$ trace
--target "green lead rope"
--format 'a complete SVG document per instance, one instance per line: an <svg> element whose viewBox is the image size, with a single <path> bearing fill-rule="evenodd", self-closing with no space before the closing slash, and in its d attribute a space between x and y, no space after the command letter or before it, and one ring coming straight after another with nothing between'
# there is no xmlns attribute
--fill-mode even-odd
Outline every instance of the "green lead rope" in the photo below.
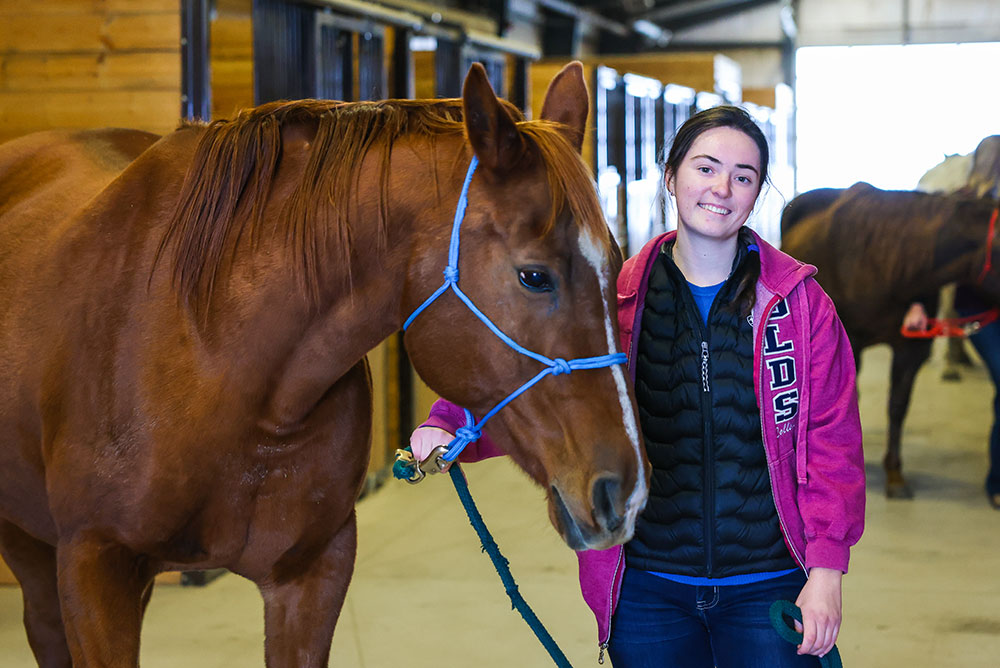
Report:
<svg viewBox="0 0 1000 668"><path fill-rule="evenodd" d="M795 631L793 627L786 622L785 617L791 618L802 623L802 614L800 609L790 601L784 600L777 600L770 606L770 620L773 627L782 638L793 645L800 645L804 635ZM839 651L835 645L828 654L819 658L821 668L843 668Z"/></svg>
<svg viewBox="0 0 1000 668"><path fill-rule="evenodd" d="M512 604L512 608L518 612L538 639L558 668L572 668L569 661L520 593L510 570L507 559L501 553L476 506L469 490L467 480L456 461L448 470L456 491L472 526L480 540L482 551L488 555L502 582L506 593ZM416 463L397 459L393 466L393 475L398 479L407 479L412 476ZM412 452L408 446L404 449Z"/></svg>

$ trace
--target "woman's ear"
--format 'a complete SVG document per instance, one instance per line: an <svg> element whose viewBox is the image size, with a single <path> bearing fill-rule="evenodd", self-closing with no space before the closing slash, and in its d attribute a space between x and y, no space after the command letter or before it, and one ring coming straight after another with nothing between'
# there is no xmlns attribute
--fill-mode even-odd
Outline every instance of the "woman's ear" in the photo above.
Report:
<svg viewBox="0 0 1000 668"><path fill-rule="evenodd" d="M674 178L671 172L667 169L664 176L666 189L670 196L674 196L674 186L675 188Z"/></svg>

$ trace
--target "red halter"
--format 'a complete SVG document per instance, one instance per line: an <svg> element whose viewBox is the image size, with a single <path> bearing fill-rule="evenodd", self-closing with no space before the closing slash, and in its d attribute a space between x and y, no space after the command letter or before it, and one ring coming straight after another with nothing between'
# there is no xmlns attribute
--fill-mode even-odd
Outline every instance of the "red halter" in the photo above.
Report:
<svg viewBox="0 0 1000 668"><path fill-rule="evenodd" d="M960 337L971 336L987 325L997 320L1000 315L1000 309L994 308L984 312L961 318L939 319L928 319L926 329L922 330L906 329L901 327L901 332L904 337L911 338Z"/></svg>
<svg viewBox="0 0 1000 668"><path fill-rule="evenodd" d="M986 255L984 265L977 281L978 284L982 284L991 268L992 253L992 249L995 229L998 218L998 214L1000 214L1000 204L994 209L990 219L988 230L988 234L986 246Z"/></svg>

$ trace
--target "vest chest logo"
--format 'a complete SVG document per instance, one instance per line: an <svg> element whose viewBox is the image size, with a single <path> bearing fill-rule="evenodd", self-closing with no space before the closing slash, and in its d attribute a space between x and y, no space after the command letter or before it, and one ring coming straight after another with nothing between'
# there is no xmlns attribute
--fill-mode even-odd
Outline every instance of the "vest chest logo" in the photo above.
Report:
<svg viewBox="0 0 1000 668"><path fill-rule="evenodd" d="M763 359L769 373L768 381L770 389L775 393L772 398L776 425L792 419L798 413L799 395L796 385L797 378L794 355L794 341L781 339L781 323L790 313L786 302L782 299L775 306L766 322L763 347Z"/></svg>

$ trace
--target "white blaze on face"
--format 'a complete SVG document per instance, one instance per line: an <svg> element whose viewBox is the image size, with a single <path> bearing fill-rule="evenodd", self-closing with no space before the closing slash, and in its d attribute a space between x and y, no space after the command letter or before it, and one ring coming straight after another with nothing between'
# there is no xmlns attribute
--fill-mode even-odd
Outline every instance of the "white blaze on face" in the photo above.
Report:
<svg viewBox="0 0 1000 668"><path fill-rule="evenodd" d="M636 455L638 476L636 485L628 500L626 510L626 526L633 527L636 516L640 509L640 500L646 497L646 484L642 466L642 456L638 425L627 391L627 386L622 364L609 367L615 381L623 414L623 423ZM606 298L610 271L607 256L601 244L597 243L589 232L581 229L578 237L581 254L594 269L598 277L602 299L608 350L608 354L614 354L616 350L616 331L611 319L609 305Z"/></svg>

